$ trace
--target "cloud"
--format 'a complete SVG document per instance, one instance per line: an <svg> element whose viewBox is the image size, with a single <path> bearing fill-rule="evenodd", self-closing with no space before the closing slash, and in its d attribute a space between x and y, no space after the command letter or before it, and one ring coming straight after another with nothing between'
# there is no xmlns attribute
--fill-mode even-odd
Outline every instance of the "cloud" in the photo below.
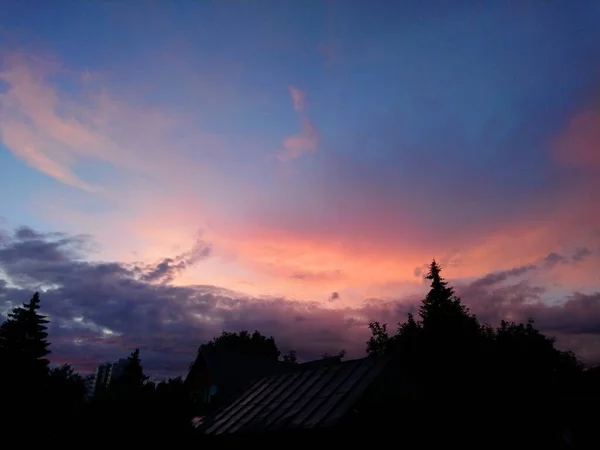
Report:
<svg viewBox="0 0 600 450"><path fill-rule="evenodd" d="M479 164L459 164L460 131L435 129L416 145L397 138L398 129L409 134L404 116L394 117L393 124L379 123L365 128L368 138L384 150L382 161L371 156L379 153L356 151L337 142L323 158L319 168L283 185L266 175L253 180L256 167L241 171L240 154L225 147L222 139L200 131L188 117L168 112L110 86L101 75L76 71L21 53L6 53L0 71L7 88L0 93L0 137L12 152L29 164L69 184L102 194L71 198L52 192L38 192L32 202L38 215L56 227L74 232L85 230L102 242L103 259L131 262L133 250L142 258L175 269L179 261L162 261L164 255L177 254L176 245L187 247L197 228L202 228L211 247L210 270L188 271L197 283L229 283L236 288L249 281L270 294L322 298L338 288L345 303L369 296L389 296L389 287L401 280L414 289L420 276L413 270L433 256L461 262L447 269L453 278L482 276L491 271L521 266L551 253L566 255L575 247L600 248L600 234L593 234L598 210L584 205L593 204L600 191L589 176L576 187L562 180L563 170L588 170L582 167L558 168L551 178L540 178L541 162L533 172L514 165L531 158L531 150L523 148L523 158L484 171ZM317 148L319 133L308 116L306 95L296 87L289 87L292 106L303 125L297 141L279 155L284 159L298 155L293 149ZM210 156L225 149L227 163L220 168ZM528 136L517 133L505 146L518 144ZM60 169L40 163L37 158L46 158ZM580 272L592 270L584 257ZM355 132L347 138L362 145ZM228 271L245 274L240 281ZM542 180L534 187L523 180ZM556 264L555 271L568 269L564 264ZM438 153L446 155L441 164Z"/></svg>
<svg viewBox="0 0 600 450"><path fill-rule="evenodd" d="M199 238L191 249L174 257L163 258L159 263L145 267L145 272L142 276L142 280L151 282L158 281L165 283L169 283L173 281L175 277L197 262L209 257L212 249L210 245Z"/></svg>
<svg viewBox="0 0 600 450"><path fill-rule="evenodd" d="M578 247L572 256L572 260L578 262L582 261L588 257L589 256L593 254L593 252L589 249L585 247Z"/></svg>
<svg viewBox="0 0 600 450"><path fill-rule="evenodd" d="M198 345L225 330L257 329L276 338L282 350L295 348L304 360L315 358L323 352L345 347L352 358L363 355L370 320L378 320L392 324L404 319L408 311L413 311L424 293L388 300L368 299L354 307L330 307L329 302L301 301L279 297L256 297L209 285L173 286L168 276L154 277L160 265L131 265L114 262L96 262L85 259L90 237L57 233L44 233L23 227L10 232L5 230L0 235L0 301L6 310L12 304L27 300L34 290L42 290L43 311L51 318L52 361L76 363L80 370L88 370L100 362L122 356L135 347L141 347L145 365L151 373L166 375L184 373ZM533 269L533 265L487 275L468 283L457 284L457 291L481 320L496 324L502 319L523 320L532 315L543 330L559 338L559 345L568 345L592 361L600 360L600 293L573 293L558 305L543 302L545 290L519 278ZM170 259L174 261L188 261L205 258L207 246L200 240L192 251ZM330 300L340 300L339 292L332 292Z"/></svg>
<svg viewBox="0 0 600 450"><path fill-rule="evenodd" d="M305 93L292 85L289 89L294 109L298 115L301 125L301 130L299 134L286 137L283 142L284 150L279 153L278 157L280 161L289 161L306 154L311 154L316 151L320 140L320 134L316 127L309 118L306 112L306 106Z"/></svg>
<svg viewBox="0 0 600 450"><path fill-rule="evenodd" d="M175 246L190 246L189 238L211 218L227 209L228 202L220 198L220 193L227 193L232 175L222 173L211 163L226 147L224 139L201 130L189 110L175 110L141 96L135 87L124 89L110 77L103 74L73 69L48 56L40 57L24 51L4 51L0 50L0 140L4 147L27 165L59 182L47 184L47 189L34 191L33 195L23 192L19 202L33 208L40 219L54 226L76 233L83 229L90 232L104 244L100 249L106 258L130 261L136 251L137 257L152 261L171 253ZM181 261L165 261L165 266L181 264ZM209 199L199 193L213 191Z"/></svg>
<svg viewBox="0 0 600 450"><path fill-rule="evenodd" d="M0 94L0 138L9 150L33 168L61 182L90 192L99 193L105 191L101 182L90 182L81 174L86 162L104 163L109 166L103 171L127 169L133 175L158 177L173 183L190 172L189 164L182 164L180 158L174 158L170 150L176 145L180 156L196 152L199 145L208 149L217 149L223 146L216 137L193 130L185 119L149 106L143 107L135 106L112 95L108 89L87 72L83 76L53 60L15 51L0 53L0 80L6 87Z"/></svg>
<svg viewBox="0 0 600 450"><path fill-rule="evenodd" d="M536 266L532 264L508 270L491 273L470 283L457 286L457 292L482 322L496 324L501 320L523 322L532 317L540 329L547 334L557 338L558 347L574 351L587 362L595 364L600 363L600 292L574 292L561 301L550 302L544 299L548 291L545 287L534 285L531 281L521 278L528 272L538 270Z"/></svg>
<svg viewBox="0 0 600 450"><path fill-rule="evenodd" d="M313 303L301 303L281 298L255 298L213 286L171 286L164 272L157 276L163 265L135 265L86 261L82 259L88 238L84 236L67 236L61 233L44 234L30 229L21 228L12 233L5 232L0 248L0 268L6 280L0 286L0 301L25 302L34 290L42 290L44 312L51 317L50 337L53 344L53 361L76 361L86 368L100 362L102 358L116 358L138 345L142 350L149 371L183 371L194 355L197 346L226 329L257 328L263 332L276 335L281 346L290 348L299 335L309 332L315 338L298 352L306 358L348 344L355 348L364 338L352 338L352 325L344 326L344 316L356 311L329 311ZM205 258L207 246L200 242L193 250L171 260L189 262L195 258ZM159 279L160 283L149 282Z"/></svg>
<svg viewBox="0 0 600 450"><path fill-rule="evenodd" d="M508 10L467 28L460 14L427 24L431 32L397 27L381 34L368 31L356 42L356 30L338 29L339 11L327 11L325 30L303 27L300 31L249 6L249 15L233 27L239 32L212 39L222 27L175 19L161 11L111 15L89 27L78 20L65 20L68 40L46 35L43 58L32 54L26 23L17 25L27 49L0 53L0 140L23 164L7 159L12 172L1 178L13 193L5 213L20 224L35 216L37 226L69 232L50 236L27 228L0 238L12 276L2 289L42 287L51 296L73 289L72 298L79 298L78 277L68 275L74 266L88 278L100 304L129 298L128 288L176 306L200 292L229 299L259 306L264 294L292 312L318 298L315 318L324 314L337 324L346 322L338 313L348 307L352 315L394 318L423 294L422 265L435 257L445 265L445 274L462 287L478 281L464 298L494 318L517 311L513 306L498 309L494 304L523 297L544 307L577 292L591 296L598 288L600 233L600 188L598 173L598 104L593 105L593 84L599 68L593 14L575 15L557 30L553 13L534 12L516 24ZM269 164L302 159L319 151L327 135L327 152L319 153L318 164ZM78 320L77 329L111 330L115 323ZM93 42L94 52L73 54L69 41ZM299 120L298 129L280 129L279 116ZM215 328L223 323L222 309L210 307ZM195 256L186 253L194 246L197 229L203 230ZM98 39L98 27L109 29L114 39ZM316 43L329 69L325 72L314 52ZM292 84L290 74L303 81L285 92L279 86ZM492 51L500 41L511 43L502 54ZM268 30L250 34L240 43L239 30ZM399 47L383 46L380 37L397 40ZM544 38L529 39L532 22ZM204 322L190 327L192 334L209 328ZM282 26L256 28L256 19ZM101 246L76 233L91 233ZM364 12L343 11L359 21ZM275 161L262 158L265 151L276 153ZM327 301L333 291L340 293L336 302ZM291 325L284 313L275 320ZM37 256L39 241L48 243ZM214 286L245 291L236 294ZM381 298L365 306L364 298ZM486 39L472 39L484 30ZM457 39L439 39L439 32ZM200 45L214 40L216 48Z"/></svg>

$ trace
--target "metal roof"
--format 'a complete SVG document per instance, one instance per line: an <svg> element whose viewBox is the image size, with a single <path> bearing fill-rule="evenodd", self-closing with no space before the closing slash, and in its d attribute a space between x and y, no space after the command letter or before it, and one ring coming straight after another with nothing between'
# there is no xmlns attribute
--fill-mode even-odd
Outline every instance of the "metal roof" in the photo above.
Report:
<svg viewBox="0 0 600 450"><path fill-rule="evenodd" d="M285 363L255 356L249 355L231 353L211 348L203 348L198 354L196 359L192 365L186 378L185 383L194 391L199 369L202 370L203 366L207 366L213 380L218 387L220 395L224 395L227 397L232 394L240 394L248 385L252 381L259 378L271 375L285 373L288 369Z"/></svg>
<svg viewBox="0 0 600 450"><path fill-rule="evenodd" d="M331 426L343 418L361 396L365 389L377 377L388 362L386 358L369 358L348 361L323 367L301 367L289 373L262 378L253 383L245 392L229 405L204 422L202 428L204 433L214 435L240 433L250 433Z"/></svg>

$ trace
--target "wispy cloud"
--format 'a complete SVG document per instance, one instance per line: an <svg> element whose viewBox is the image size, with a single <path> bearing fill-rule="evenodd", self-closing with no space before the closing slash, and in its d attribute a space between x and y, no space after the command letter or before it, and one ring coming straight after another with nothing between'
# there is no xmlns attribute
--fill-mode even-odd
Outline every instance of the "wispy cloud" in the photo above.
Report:
<svg viewBox="0 0 600 450"><path fill-rule="evenodd" d="M138 270L142 272L142 280L152 282L157 281L163 283L169 283L173 281L177 275L198 262L209 257L211 252L211 246L207 243L199 238L190 250L176 256L164 258L159 262L155 264L142 266L142 268L137 267Z"/></svg>
<svg viewBox="0 0 600 450"><path fill-rule="evenodd" d="M208 150L223 146L216 137L182 128L186 119L166 114L159 109L137 107L115 98L100 83L90 83L93 76L89 71L81 74L60 66L45 64L42 59L18 52L9 52L1 55L0 78L7 86L0 96L0 138L13 153L31 166L63 183L97 193L104 188L101 183L87 181L78 172L84 162L107 163L116 170L126 169L132 174L159 177L164 181L173 180L190 173L189 164L182 163L181 156L191 154L199 145ZM179 158L173 158L172 148L177 147Z"/></svg>
<svg viewBox="0 0 600 450"><path fill-rule="evenodd" d="M307 113L305 93L292 85L289 90L292 99L293 107L299 118L301 126L301 130L299 134L289 136L285 138L283 144L284 150L279 153L278 157L280 161L289 161L297 158L301 156L314 153L318 147L320 139L320 133L309 117Z"/></svg>

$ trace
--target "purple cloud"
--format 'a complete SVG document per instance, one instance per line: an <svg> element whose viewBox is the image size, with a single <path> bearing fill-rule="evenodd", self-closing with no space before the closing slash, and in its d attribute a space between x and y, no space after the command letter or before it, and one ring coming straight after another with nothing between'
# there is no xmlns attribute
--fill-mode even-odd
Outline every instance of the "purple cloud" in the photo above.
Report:
<svg viewBox="0 0 600 450"><path fill-rule="evenodd" d="M160 266L130 266L114 262L96 262L84 259L91 238L60 233L42 233L29 228L20 228L15 231L0 233L0 304L5 311L16 303L27 300L35 289L42 292L43 311L51 317L50 334L53 361L74 363L82 370L90 370L95 364L124 355L134 347L140 347L149 373L167 375L185 372L199 345L226 330L256 329L275 337L282 351L295 348L300 359L308 360L340 348L348 349L349 358L364 355L369 320L378 320L392 325L405 318L407 312L414 311L420 296L389 301L367 299L355 308L330 308L327 302L303 302L282 298L257 298L206 285L173 286L164 277L161 283L151 282ZM558 338L558 345L576 351L589 362L600 361L600 293L573 293L560 304L547 304L542 301L543 288L518 278L536 267L532 265L486 275L467 284L456 284L457 292L482 321L496 324L502 319L522 321L533 316L542 330ZM204 256L210 246L198 244L187 257L164 258L174 261L189 261L192 254ZM338 298L339 294L333 292L330 299Z"/></svg>

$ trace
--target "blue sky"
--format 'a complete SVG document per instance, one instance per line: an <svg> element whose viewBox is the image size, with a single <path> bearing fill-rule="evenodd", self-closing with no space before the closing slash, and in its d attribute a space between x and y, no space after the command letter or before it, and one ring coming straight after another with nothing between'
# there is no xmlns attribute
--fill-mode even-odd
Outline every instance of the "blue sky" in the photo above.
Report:
<svg viewBox="0 0 600 450"><path fill-rule="evenodd" d="M39 231L89 235L90 241L79 258L94 264L100 261L157 263L169 255L183 254L201 240L211 245L210 257L197 259L168 283L178 286L211 285L255 297L283 298L338 308L358 308L367 297L395 301L422 291L423 283L414 270L435 256L445 265L448 277L466 284L489 273L544 261L548 254L572 255L584 247L590 256L528 274L528 284L553 286L539 300L550 302L567 292L596 293L600 216L589 206L600 200L598 180L600 145L600 2L541 2L380 2L346 1L166 2L152 1L4 2L0 26L0 192L0 226L10 231L23 224ZM328 301L333 291L340 294L334 306Z"/></svg>

